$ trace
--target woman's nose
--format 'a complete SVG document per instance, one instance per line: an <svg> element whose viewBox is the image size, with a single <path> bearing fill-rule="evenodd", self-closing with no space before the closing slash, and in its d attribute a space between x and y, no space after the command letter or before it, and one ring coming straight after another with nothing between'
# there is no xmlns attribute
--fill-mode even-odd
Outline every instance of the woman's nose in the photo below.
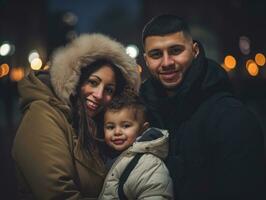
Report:
<svg viewBox="0 0 266 200"><path fill-rule="evenodd" d="M101 99L103 98L103 88L99 87L97 88L96 88L93 94L94 97L100 100Z"/></svg>

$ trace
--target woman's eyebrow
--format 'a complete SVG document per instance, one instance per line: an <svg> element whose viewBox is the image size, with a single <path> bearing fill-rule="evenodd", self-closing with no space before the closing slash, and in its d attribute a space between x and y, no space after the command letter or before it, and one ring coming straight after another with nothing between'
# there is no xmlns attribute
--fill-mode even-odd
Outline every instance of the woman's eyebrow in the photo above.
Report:
<svg viewBox="0 0 266 200"><path fill-rule="evenodd" d="M102 79L98 76L93 74L88 77L90 78L96 78L101 81Z"/></svg>

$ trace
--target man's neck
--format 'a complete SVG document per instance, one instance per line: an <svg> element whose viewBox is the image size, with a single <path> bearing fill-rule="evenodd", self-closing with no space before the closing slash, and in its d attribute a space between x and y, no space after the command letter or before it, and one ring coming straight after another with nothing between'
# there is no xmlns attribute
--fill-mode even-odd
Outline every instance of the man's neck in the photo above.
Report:
<svg viewBox="0 0 266 200"><path fill-rule="evenodd" d="M166 91L166 95L169 97L171 97L175 95L177 93L176 90L170 89L172 90L168 89Z"/></svg>

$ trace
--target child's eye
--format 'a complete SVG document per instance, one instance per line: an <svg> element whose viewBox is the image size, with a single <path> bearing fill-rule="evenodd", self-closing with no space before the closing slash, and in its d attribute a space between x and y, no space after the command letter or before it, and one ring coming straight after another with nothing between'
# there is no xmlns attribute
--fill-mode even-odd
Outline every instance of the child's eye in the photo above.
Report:
<svg viewBox="0 0 266 200"><path fill-rule="evenodd" d="M131 127L131 124L125 124L124 123L123 128L127 128Z"/></svg>
<svg viewBox="0 0 266 200"><path fill-rule="evenodd" d="M106 124L105 129L110 130L114 129L114 126L112 125L107 125Z"/></svg>

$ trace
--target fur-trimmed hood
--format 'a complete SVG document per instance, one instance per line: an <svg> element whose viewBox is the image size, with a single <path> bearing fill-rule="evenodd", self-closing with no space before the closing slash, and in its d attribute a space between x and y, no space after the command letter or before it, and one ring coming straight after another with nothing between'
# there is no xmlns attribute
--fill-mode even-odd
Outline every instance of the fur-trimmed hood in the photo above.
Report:
<svg viewBox="0 0 266 200"><path fill-rule="evenodd" d="M138 91L141 82L139 73L137 69L137 65L135 60L128 55L126 53L124 46L120 43L109 37L105 35L97 33L91 34L84 34L75 39L69 44L56 50L51 59L51 65L50 70L51 82L54 90L56 94L60 99L69 104L69 99L70 95L75 93L75 89L78 83L80 75L81 68L85 67L97 60L102 58L109 60L118 66L124 76L130 85Z"/></svg>

